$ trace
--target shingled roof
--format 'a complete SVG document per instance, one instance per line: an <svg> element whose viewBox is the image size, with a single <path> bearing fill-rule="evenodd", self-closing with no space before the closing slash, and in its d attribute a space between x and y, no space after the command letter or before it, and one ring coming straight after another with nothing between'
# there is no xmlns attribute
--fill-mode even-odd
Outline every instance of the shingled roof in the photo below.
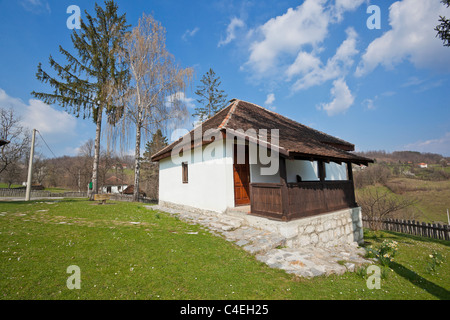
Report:
<svg viewBox="0 0 450 320"><path fill-rule="evenodd" d="M193 143L192 147L197 147L211 141L211 140L194 141L195 136L200 136L197 131L196 135L193 132L201 128L202 138L207 130L221 131L229 135L238 135L238 131L245 132L250 129L258 131L262 129L267 129L268 136L266 141L270 143L271 139L270 133L272 129L279 129L279 140L278 146L281 154L287 157L291 157L311 159L321 159L339 161L347 161L360 164L367 164L373 160L356 155L348 151L354 151L354 145L346 141L329 135L299 123L272 111L266 109L258 105L237 99L233 99L228 106L209 119L203 122L200 126L188 133L191 137ZM158 161L169 156L171 151L186 139L181 138L162 149L152 156L152 161Z"/></svg>

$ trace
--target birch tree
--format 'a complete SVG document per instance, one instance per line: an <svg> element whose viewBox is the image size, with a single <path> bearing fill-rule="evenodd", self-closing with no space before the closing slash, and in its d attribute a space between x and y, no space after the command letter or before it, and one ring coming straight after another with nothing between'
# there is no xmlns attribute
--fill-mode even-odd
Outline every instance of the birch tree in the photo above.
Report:
<svg viewBox="0 0 450 320"><path fill-rule="evenodd" d="M165 44L165 28L150 15L143 15L136 26L130 33L126 35L120 56L127 65L130 73L130 84L119 94L124 101L124 110L120 135L124 137L134 134L135 140L135 163L134 200L138 202L139 196L141 140L143 136L148 137L158 129L164 128L170 121L183 119L187 117L188 113L182 98L187 85L191 82L193 72L192 68L182 68L175 62L174 58L167 50Z"/></svg>

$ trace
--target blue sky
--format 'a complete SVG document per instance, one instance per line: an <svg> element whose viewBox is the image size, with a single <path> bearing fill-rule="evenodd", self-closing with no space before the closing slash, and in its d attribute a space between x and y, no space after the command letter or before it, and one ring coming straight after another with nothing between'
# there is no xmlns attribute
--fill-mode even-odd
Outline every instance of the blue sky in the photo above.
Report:
<svg viewBox="0 0 450 320"><path fill-rule="evenodd" d="M152 14L166 29L167 47L182 67L194 67L194 81L183 97L191 113L196 103L194 92L203 74L211 67L222 80L222 87L230 98L237 98L255 103L314 128L354 143L357 151L380 150L411 150L439 153L450 157L450 94L448 90L450 83L450 47L444 47L433 29L438 23L439 14L450 17L450 10L436 0L367 1L363 0L249 1L232 1L118 0L119 10L126 13L128 23L135 26L142 13ZM51 91L37 80L35 75L39 61L49 71L48 58L51 54L58 62L65 63L58 51L59 45L71 51L70 30L66 27L68 5L76 5L93 14L94 1L58 0L0 0L0 105L14 108L20 114L24 125L38 129L56 155L75 155L80 146L95 135L95 127L91 120L77 119L57 105L48 105L31 97L30 91ZM371 4L380 8L380 29L369 29L366 22L373 14L366 11ZM53 157L42 142L40 149L47 157ZM134 149L131 143L125 150Z"/></svg>

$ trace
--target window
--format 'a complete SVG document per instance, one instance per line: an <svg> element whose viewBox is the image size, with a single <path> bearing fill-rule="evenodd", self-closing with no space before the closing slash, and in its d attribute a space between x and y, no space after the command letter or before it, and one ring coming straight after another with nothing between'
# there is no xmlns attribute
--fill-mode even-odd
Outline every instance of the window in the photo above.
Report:
<svg viewBox="0 0 450 320"><path fill-rule="evenodd" d="M187 162L183 162L182 165L182 183L188 183L188 164Z"/></svg>

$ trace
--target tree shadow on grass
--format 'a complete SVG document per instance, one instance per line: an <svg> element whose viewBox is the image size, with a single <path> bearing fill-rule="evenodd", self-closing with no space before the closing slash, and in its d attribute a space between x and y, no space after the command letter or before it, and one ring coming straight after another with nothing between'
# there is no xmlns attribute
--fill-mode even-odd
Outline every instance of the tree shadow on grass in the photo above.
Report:
<svg viewBox="0 0 450 320"><path fill-rule="evenodd" d="M402 265L395 262L391 262L390 267L392 269L400 276L409 281L414 285L426 291L437 298L443 300L450 300L450 292L444 288L422 277L413 271L407 268Z"/></svg>

